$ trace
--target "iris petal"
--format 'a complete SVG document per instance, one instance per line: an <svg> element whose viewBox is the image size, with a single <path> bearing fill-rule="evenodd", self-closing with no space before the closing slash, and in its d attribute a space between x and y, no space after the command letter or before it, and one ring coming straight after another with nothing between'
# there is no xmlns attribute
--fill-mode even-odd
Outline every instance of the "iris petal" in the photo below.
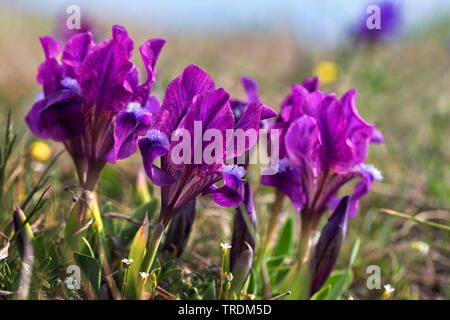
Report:
<svg viewBox="0 0 450 320"><path fill-rule="evenodd" d="M166 136L162 133L157 130L151 130L146 138L140 139L138 143L139 147L143 160L145 172L155 185L162 186L167 186L176 182L175 178L168 173L157 167L153 164L154 160L163 155L167 153L168 149L168 141Z"/></svg>
<svg viewBox="0 0 450 320"><path fill-rule="evenodd" d="M40 100L35 103L26 117L26 121L31 131L37 136L44 139L52 139L56 141L64 141L80 135L84 129L84 123L80 104L76 95L72 90L66 89L61 89Z"/></svg>

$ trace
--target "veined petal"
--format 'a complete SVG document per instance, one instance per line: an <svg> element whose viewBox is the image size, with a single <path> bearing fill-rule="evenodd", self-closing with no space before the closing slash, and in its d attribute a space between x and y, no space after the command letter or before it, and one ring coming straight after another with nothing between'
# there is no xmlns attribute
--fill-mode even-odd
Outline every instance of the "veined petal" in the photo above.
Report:
<svg viewBox="0 0 450 320"><path fill-rule="evenodd" d="M155 159L167 153L169 145L169 143L166 135L158 130L153 129L149 131L146 138L140 139L138 143L139 147L142 157L145 171L147 175L152 181L155 185L162 186L167 186L176 182L175 178L170 174L155 166L153 163Z"/></svg>
<svg viewBox="0 0 450 320"><path fill-rule="evenodd" d="M77 34L71 37L66 44L63 52L61 60L66 69L66 75L72 78L76 78L76 72L86 57L91 48L94 46L92 35L89 31L88 33L83 33Z"/></svg>
<svg viewBox="0 0 450 320"><path fill-rule="evenodd" d="M347 123L343 106L334 95L327 95L320 92L314 92L309 95L307 103L303 105L305 113L315 118L321 134L321 143L320 157L322 170L335 170L339 173L345 173L350 171L354 164L354 151L351 142L347 136Z"/></svg>
<svg viewBox="0 0 450 320"><path fill-rule="evenodd" d="M133 47L134 49L134 44L132 40L128 35L126 29L121 26L115 24L112 28L112 35L115 42L121 46L126 54L127 59L130 59L132 55Z"/></svg>
<svg viewBox="0 0 450 320"><path fill-rule="evenodd" d="M149 96L150 92L151 85L154 83L157 71L155 66L161 50L165 43L165 39L150 39L139 48L141 56L145 66L147 74L147 79L145 83L139 86L134 94L134 100L138 101L143 105L145 105Z"/></svg>
<svg viewBox="0 0 450 320"><path fill-rule="evenodd" d="M102 42L96 45L91 49L78 70L77 77L83 92L83 97L87 106L95 108L97 114L106 113L115 113L119 110L124 109L130 100L133 93L123 85L134 65L128 59L130 44L120 42L125 36L126 30L117 26L113 26L113 38Z"/></svg>
<svg viewBox="0 0 450 320"><path fill-rule="evenodd" d="M375 126L364 121L360 116L356 108L356 97L357 91L353 89L347 92L341 99L342 104L344 109L347 121L348 127L348 131L347 136L353 144L354 150L355 160L354 158L355 164L362 163L366 160L369 146L370 140L374 132Z"/></svg>
<svg viewBox="0 0 450 320"><path fill-rule="evenodd" d="M316 163L318 159L318 153L321 143L320 133L316 122L314 118L305 115L294 121L287 131L285 137L285 141L287 152L294 165L298 165L303 166L306 162L312 168L316 169L317 167Z"/></svg>
<svg viewBox="0 0 450 320"><path fill-rule="evenodd" d="M309 92L305 87L297 84L291 85L291 90L292 94L287 96L283 102L281 108L281 116L284 121L292 121L305 114L309 114L305 111L308 100Z"/></svg>
<svg viewBox="0 0 450 320"><path fill-rule="evenodd" d="M137 89L139 85L139 81L140 77L139 70L134 64L130 72L127 76L125 87L129 89L127 90L133 91L137 90Z"/></svg>
<svg viewBox="0 0 450 320"><path fill-rule="evenodd" d="M202 156L204 150L207 146L215 141L202 141L202 138L207 130L216 130L220 136L215 138L224 140L226 129L233 129L234 121L233 115L229 103L229 94L222 89L202 93L195 96L193 104L189 109L179 126L179 128L188 130L191 136L192 164L199 166L202 175L213 172L220 168L224 162L225 146L222 142L222 150L216 150L214 163L209 164L205 163L204 158L201 164L195 164L195 154L201 152ZM201 125L201 134L200 141L196 141L195 128L196 123Z"/></svg>
<svg viewBox="0 0 450 320"><path fill-rule="evenodd" d="M159 129L169 137L176 128L192 104L195 96L203 92L214 90L215 86L213 81L209 75L202 69L194 65L191 65L186 67L180 76L175 79L168 85L162 106L160 111L154 115L154 127Z"/></svg>
<svg viewBox="0 0 450 320"><path fill-rule="evenodd" d="M58 62L56 58L59 54L61 50L61 47L58 41L54 38L50 36L40 37L40 41L44 51L46 59L39 67L38 72L37 78L37 82L43 85L43 90L45 95L48 95L57 90L61 88L61 80L64 76L64 70L62 66Z"/></svg>

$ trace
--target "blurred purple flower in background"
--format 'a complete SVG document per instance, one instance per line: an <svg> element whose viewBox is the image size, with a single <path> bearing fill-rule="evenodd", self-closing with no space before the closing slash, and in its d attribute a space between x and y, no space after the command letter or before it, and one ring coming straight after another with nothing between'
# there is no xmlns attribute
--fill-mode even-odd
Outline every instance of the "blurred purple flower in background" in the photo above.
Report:
<svg viewBox="0 0 450 320"><path fill-rule="evenodd" d="M139 85L139 70L130 61L134 45L123 27L113 26L112 31L113 38L94 44L91 32L77 34L70 38L62 51L61 63L56 59L61 52L61 46L55 38L48 36L40 38L46 59L39 67L37 80L43 87L43 96L35 103L26 117L26 121L31 131L38 137L63 142L74 161L81 186L88 190L93 190L103 167L107 161L111 162L128 157L137 150L137 136L145 134L150 123L150 114L160 109L156 98L149 98L150 88L155 79L156 71L155 64L165 40L159 39L150 39L139 48L147 73L147 80Z"/></svg>
<svg viewBox="0 0 450 320"><path fill-rule="evenodd" d="M398 34L400 30L402 22L401 8L400 4L393 1L380 1L382 2L372 3L380 8L380 29L369 29L367 25L367 20L370 14L366 13L362 16L360 18L353 30L352 34L356 42L362 43L373 44L383 40L387 40Z"/></svg>

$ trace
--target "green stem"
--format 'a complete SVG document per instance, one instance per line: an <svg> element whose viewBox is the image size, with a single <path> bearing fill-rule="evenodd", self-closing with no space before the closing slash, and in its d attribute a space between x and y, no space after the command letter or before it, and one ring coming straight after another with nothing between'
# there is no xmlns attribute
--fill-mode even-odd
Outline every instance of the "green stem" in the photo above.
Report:
<svg viewBox="0 0 450 320"><path fill-rule="evenodd" d="M299 240L298 251L298 256L296 265L292 267L287 275L284 280L281 286L282 290L285 291L289 290L291 285L296 277L302 266L302 265L306 263L309 257L309 253L311 244L310 225L310 221L308 212L302 210L301 217L301 232Z"/></svg>
<svg viewBox="0 0 450 320"><path fill-rule="evenodd" d="M421 224L441 229L448 231L450 231L450 227L445 225L440 224L418 219L409 215L395 211L387 209L380 209L381 212L391 215L410 220L415 222Z"/></svg>
<svg viewBox="0 0 450 320"><path fill-rule="evenodd" d="M142 263L142 270L147 273L150 273L151 268L155 257L162 238L164 233L164 225L162 221L156 225L148 246L146 252L144 259Z"/></svg>
<svg viewBox="0 0 450 320"><path fill-rule="evenodd" d="M219 301L221 298L223 288L224 272L224 263L226 252L224 249L222 255L221 272L221 281L219 293L218 298Z"/></svg>
<svg viewBox="0 0 450 320"><path fill-rule="evenodd" d="M285 196L281 191L277 190L274 204L273 204L271 213L269 219L267 229L267 234L264 245L264 254L266 255L268 252L273 241L273 240L277 225L277 221L282 208L283 201Z"/></svg>

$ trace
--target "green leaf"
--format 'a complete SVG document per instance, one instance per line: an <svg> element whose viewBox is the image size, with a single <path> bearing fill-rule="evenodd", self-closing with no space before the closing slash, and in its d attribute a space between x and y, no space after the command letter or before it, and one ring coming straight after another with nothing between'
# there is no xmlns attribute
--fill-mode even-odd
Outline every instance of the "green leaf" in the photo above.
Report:
<svg viewBox="0 0 450 320"><path fill-rule="evenodd" d="M285 258L289 253L291 249L293 237L294 227L294 221L291 215L284 223L282 227L278 238L275 246L267 263L269 268L274 268L280 266L283 262Z"/></svg>
<svg viewBox="0 0 450 320"><path fill-rule="evenodd" d="M73 256L75 261L80 267L86 277L92 285L93 289L98 298L100 292L101 276L101 262L94 258L78 252L73 252Z"/></svg>
<svg viewBox="0 0 450 320"><path fill-rule="evenodd" d="M41 235L35 236L33 241L34 243L34 251L35 257L37 261L43 261L48 256L47 254L47 250L44 239L44 235L43 234L39 234Z"/></svg>
<svg viewBox="0 0 450 320"><path fill-rule="evenodd" d="M133 259L134 261L130 266L127 272L127 276L126 283L127 281L126 295L127 299L137 299L141 296L142 285L141 287L142 281L139 273L141 270L142 262L146 253L147 242L148 238L149 230L149 222L146 214L142 225L137 232L135 236L132 244L130 249L130 253L127 259Z"/></svg>
<svg viewBox="0 0 450 320"><path fill-rule="evenodd" d="M351 269L358 253L360 244L360 240L358 239L353 246L348 266L340 277L336 284L337 285L332 286L332 290L328 298L330 300L337 300L350 285L353 278L353 274ZM326 285L328 281L324 284Z"/></svg>
<svg viewBox="0 0 450 320"><path fill-rule="evenodd" d="M450 231L450 226L445 225L428 221L422 220L406 214L392 210L386 209L380 209L381 212L391 215L409 220L424 225L431 227L438 228L443 230Z"/></svg>
<svg viewBox="0 0 450 320"><path fill-rule="evenodd" d="M85 244L86 244L86 249L87 247L88 251L90 257L95 258L95 255L91 245L89 241L83 236L82 235L82 239ZM95 240L95 237L91 238Z"/></svg>
<svg viewBox="0 0 450 320"><path fill-rule="evenodd" d="M311 297L310 300L326 300L328 296L331 291L331 285L325 285Z"/></svg>
<svg viewBox="0 0 450 320"><path fill-rule="evenodd" d="M216 300L216 290L215 281L213 280L205 292L204 297L203 295L203 300Z"/></svg>
<svg viewBox="0 0 450 320"><path fill-rule="evenodd" d="M153 200L137 208L130 216L131 217L139 221L143 221L146 214L150 222L158 207L158 200L154 199ZM128 241L132 240L139 227L133 224L127 223L123 229L120 238L123 239L129 239Z"/></svg>

